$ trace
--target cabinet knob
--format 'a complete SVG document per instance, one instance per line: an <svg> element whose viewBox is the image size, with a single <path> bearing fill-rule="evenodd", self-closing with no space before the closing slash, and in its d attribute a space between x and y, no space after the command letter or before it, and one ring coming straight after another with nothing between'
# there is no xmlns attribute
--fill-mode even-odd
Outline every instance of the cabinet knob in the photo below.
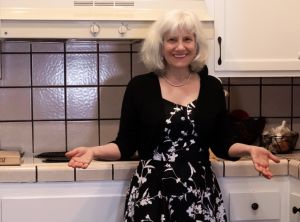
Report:
<svg viewBox="0 0 300 222"><path fill-rule="evenodd" d="M292 209L293 214L297 214L295 213L300 212L300 208L298 208L294 206Z"/></svg>
<svg viewBox="0 0 300 222"><path fill-rule="evenodd" d="M90 28L90 31L93 36L95 36L99 33L100 29L100 26L96 24L92 24Z"/></svg>
<svg viewBox="0 0 300 222"><path fill-rule="evenodd" d="M118 30L119 34L123 35L127 33L128 29L129 31L128 25L122 23L119 27Z"/></svg>
<svg viewBox="0 0 300 222"><path fill-rule="evenodd" d="M252 210L257 210L259 208L259 204L257 203L252 203L251 206Z"/></svg>

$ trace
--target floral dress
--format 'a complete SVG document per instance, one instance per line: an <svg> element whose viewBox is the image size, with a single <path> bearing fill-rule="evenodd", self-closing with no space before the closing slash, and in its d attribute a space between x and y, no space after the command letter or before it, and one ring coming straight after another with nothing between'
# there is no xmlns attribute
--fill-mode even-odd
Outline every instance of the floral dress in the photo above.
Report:
<svg viewBox="0 0 300 222"><path fill-rule="evenodd" d="M223 222L227 221L221 193L214 173L213 172L209 161L197 161L195 157L200 156L203 151L198 142L201 138L199 138L195 129L195 122L193 118L193 111L195 108L195 101L185 106L178 105L164 99L165 119L164 134L158 147L153 153L153 159L141 160L132 178L126 200L125 215L125 222L170 222L187 222L192 221Z"/></svg>

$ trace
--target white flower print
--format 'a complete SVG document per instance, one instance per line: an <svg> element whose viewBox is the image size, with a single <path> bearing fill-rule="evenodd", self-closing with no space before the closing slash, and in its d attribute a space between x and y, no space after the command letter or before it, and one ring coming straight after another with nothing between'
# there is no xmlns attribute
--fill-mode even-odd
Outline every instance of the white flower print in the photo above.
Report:
<svg viewBox="0 0 300 222"><path fill-rule="evenodd" d="M141 160L139 165L133 176L131 185L126 198L126 205L124 217L124 222L151 222L181 221L222 222L227 221L221 193L217 185L217 181L210 166L199 161L191 162L188 160L182 162L182 158L198 155L201 156L206 148L198 145L200 140L196 131L196 124L193 118L195 105L192 103L185 107L178 105L171 104L166 113L163 131L163 137L153 153L151 158L147 160ZM152 215L153 209L158 210ZM187 219L182 219L181 215Z"/></svg>

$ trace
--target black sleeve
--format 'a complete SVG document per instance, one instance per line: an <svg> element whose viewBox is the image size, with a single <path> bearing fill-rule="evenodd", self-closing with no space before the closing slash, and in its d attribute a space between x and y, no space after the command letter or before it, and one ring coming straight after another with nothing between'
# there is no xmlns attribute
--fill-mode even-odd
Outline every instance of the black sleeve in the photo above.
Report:
<svg viewBox="0 0 300 222"><path fill-rule="evenodd" d="M228 154L229 148L236 142L232 126L230 121L229 114L226 108L226 103L224 91L221 83L217 83L217 97L216 102L220 103L219 104L219 109L220 111L218 115L215 123L214 132L211 139L210 147L216 156L224 159L231 160L235 161L240 159L241 158L234 157L230 157Z"/></svg>
<svg viewBox="0 0 300 222"><path fill-rule="evenodd" d="M141 138L139 134L138 114L137 110L138 108L135 99L135 95L137 95L134 90L135 86L134 79L129 82L129 83L126 89L123 100L122 105L120 122L118 135L113 143L117 144L119 148L121 155L121 159L124 160L129 159L135 152L137 150L140 143L138 138Z"/></svg>

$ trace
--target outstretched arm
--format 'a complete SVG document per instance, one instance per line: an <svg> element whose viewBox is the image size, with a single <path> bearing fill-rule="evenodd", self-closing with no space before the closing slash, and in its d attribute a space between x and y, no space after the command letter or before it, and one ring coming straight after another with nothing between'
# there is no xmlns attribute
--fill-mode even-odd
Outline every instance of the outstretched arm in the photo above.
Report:
<svg viewBox="0 0 300 222"><path fill-rule="evenodd" d="M100 146L90 147L79 147L72 150L66 153L66 156L70 158L70 160L68 164L70 167L77 168L87 168L93 159L113 160L117 160L121 158L121 154L117 145L113 143L108 143L108 144Z"/></svg>
<svg viewBox="0 0 300 222"><path fill-rule="evenodd" d="M256 146L243 144L239 143L234 143L230 148L228 152L229 156L234 157L240 157L248 155L250 155L254 165L255 169L262 174L265 178L270 179L272 178L272 173L269 168L269 160L271 160L276 163L280 162L279 158L274 155L269 151L265 148Z"/></svg>

